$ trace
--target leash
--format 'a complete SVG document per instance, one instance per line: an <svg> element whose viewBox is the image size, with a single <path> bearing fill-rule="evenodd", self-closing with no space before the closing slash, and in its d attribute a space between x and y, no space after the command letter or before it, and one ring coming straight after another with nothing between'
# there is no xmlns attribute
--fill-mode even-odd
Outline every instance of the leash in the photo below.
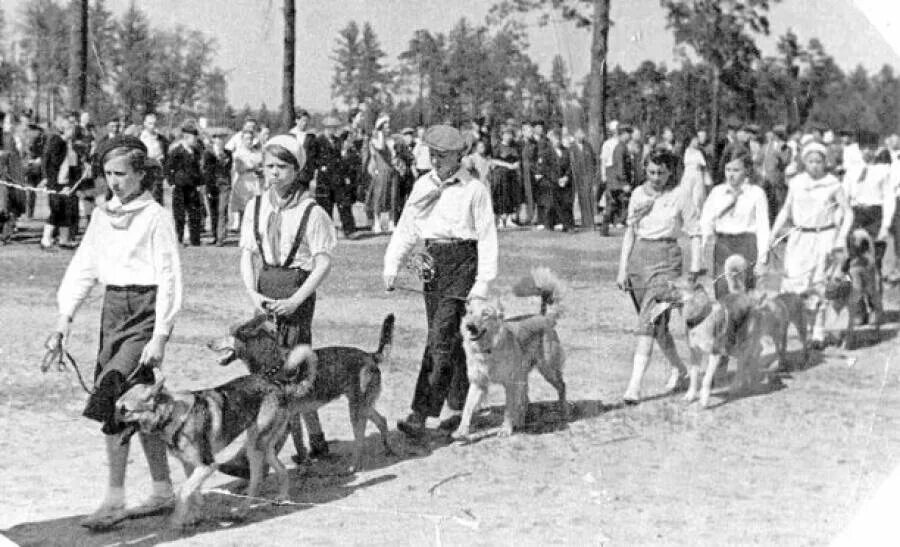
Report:
<svg viewBox="0 0 900 547"><path fill-rule="evenodd" d="M73 370L82 389L89 395L93 395L96 391L88 387L76 361L69 351L64 346L62 333L57 332L50 335L45 343L46 351L41 361L40 367L41 373L46 373L55 365L57 372L64 372L70 368ZM142 367L138 365L133 372L126 377L126 383L135 377Z"/></svg>
<svg viewBox="0 0 900 547"><path fill-rule="evenodd" d="M419 289L415 289L410 287L395 286L394 289L396 290L419 294L427 296L430 295L435 294L439 295L443 298L451 299L464 302L468 302L473 299L482 299L482 297L463 297L452 295L447 295L442 293L438 291L427 291Z"/></svg>
<svg viewBox="0 0 900 547"><path fill-rule="evenodd" d="M66 187L62 190L52 190L38 186L28 186L16 183L11 181L0 179L0 186L4 186L28 192L41 193L49 195L58 195L67 196L73 194L75 191L87 178L86 176L82 176L74 185Z"/></svg>

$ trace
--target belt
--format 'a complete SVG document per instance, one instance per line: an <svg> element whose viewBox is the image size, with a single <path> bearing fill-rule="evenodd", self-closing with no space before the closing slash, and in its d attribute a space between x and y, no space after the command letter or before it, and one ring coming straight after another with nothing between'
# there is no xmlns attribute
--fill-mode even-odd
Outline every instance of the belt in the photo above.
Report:
<svg viewBox="0 0 900 547"><path fill-rule="evenodd" d="M673 243L677 243L677 238L639 238L639 241L648 242Z"/></svg>
<svg viewBox="0 0 900 547"><path fill-rule="evenodd" d="M424 240L426 245L441 245L464 244L473 244L477 241L472 239L454 238L428 238Z"/></svg>
<svg viewBox="0 0 900 547"><path fill-rule="evenodd" d="M752 232L732 233L715 232L715 236L719 238L733 238L746 237L750 236L755 237L756 234Z"/></svg>
<svg viewBox="0 0 900 547"><path fill-rule="evenodd" d="M808 227L798 226L797 228L800 232L811 233L818 233L837 228L835 224L830 224L825 226L817 227Z"/></svg>
<svg viewBox="0 0 900 547"><path fill-rule="evenodd" d="M107 285L106 288L107 291L116 292L135 292L142 293L151 291L157 289L157 285L125 285L121 286L117 285Z"/></svg>

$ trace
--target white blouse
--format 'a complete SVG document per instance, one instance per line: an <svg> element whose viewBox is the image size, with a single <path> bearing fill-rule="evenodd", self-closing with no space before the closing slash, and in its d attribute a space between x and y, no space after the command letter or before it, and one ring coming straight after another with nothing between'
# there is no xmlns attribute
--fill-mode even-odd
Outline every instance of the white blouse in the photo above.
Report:
<svg viewBox="0 0 900 547"><path fill-rule="evenodd" d="M104 206L95 208L83 239L67 269L57 293L59 313L71 318L97 282L104 285L123 286L134 285L157 286L154 335L169 335L173 327L175 316L180 309L182 301L182 276L177 239L171 214L154 200L147 192L123 206L116 196Z"/></svg>
<svg viewBox="0 0 900 547"><path fill-rule="evenodd" d="M497 276L498 247L496 228L490 196L486 186L461 170L453 176L461 179L457 183L446 186L436 201L427 207L420 207L418 203L441 184L436 171L431 171L417 179L404 208L400 220L386 250L384 260L384 276L396 275L403 260L420 239L437 239L454 238L477 241L478 260L476 281L490 282Z"/></svg>

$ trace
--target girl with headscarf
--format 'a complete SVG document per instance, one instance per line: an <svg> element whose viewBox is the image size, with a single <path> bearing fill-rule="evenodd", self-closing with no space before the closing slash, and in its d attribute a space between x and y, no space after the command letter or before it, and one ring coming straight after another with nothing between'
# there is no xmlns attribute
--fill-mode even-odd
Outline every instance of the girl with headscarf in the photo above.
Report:
<svg viewBox="0 0 900 547"><path fill-rule="evenodd" d="M277 341L280 347L291 348L299 344L311 344L311 328L317 289L330 273L332 254L337 242L336 232L329 214L317 204L302 173L306 160L302 144L292 135L279 135L270 139L263 148L263 169L267 189L248 203L244 211L240 238L241 258L240 267L243 284L256 310L261 313L274 314L277 318ZM316 412L303 415L309 429L311 449L315 452L328 453ZM303 457L302 433L293 419L291 428L299 459Z"/></svg>
<svg viewBox="0 0 900 547"><path fill-rule="evenodd" d="M855 217L841 183L834 175L826 172L827 149L821 144L812 140L801 151L802 171L791 179L785 202L771 230L773 238L790 222L793 226L788 236L784 257L784 274L782 279L781 292L819 294L819 301L823 295L827 269L836 254L846 256L846 240ZM819 348L824 346L825 324L824 309L819 302L811 301L816 313L812 336L812 347Z"/></svg>
<svg viewBox="0 0 900 547"><path fill-rule="evenodd" d="M182 278L177 239L171 214L154 200L149 190L154 179L147 175L147 148L138 138L122 136L110 139L98 153L106 181L113 195L112 199L94 210L83 239L67 269L58 291L59 321L47 342L48 350L61 351L75 313L96 283L105 285L100 331L100 342L94 380L94 392L90 395L83 415L103 424L101 430L105 436L109 478L106 496L99 509L80 522L90 529L105 529L124 519L156 513L173 507L175 502L164 441L158 436L141 432L140 437L153 481L153 493L143 504L125 509L124 482L129 450L128 437L123 441L124 426L115 419L116 399L134 385L155 383L153 367L161 367L167 343L182 301Z"/></svg>

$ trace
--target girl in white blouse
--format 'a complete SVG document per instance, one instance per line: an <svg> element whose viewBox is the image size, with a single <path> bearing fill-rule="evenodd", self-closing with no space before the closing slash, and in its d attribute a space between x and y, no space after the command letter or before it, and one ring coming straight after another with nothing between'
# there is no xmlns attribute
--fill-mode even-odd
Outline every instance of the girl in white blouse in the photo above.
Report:
<svg viewBox="0 0 900 547"><path fill-rule="evenodd" d="M149 191L154 179L146 175L147 153L145 145L136 137L122 136L108 141L98 155L103 165L105 178L114 197L104 205L95 209L83 239L68 268L58 290L59 319L57 328L48 339L48 348L58 349L69 334L69 325L76 311L97 282L106 286L101 319L100 346L98 354L93 393L89 399L83 415L103 423L101 430L105 435L109 480L106 496L99 509L81 522L84 527L103 530L126 518L159 512L173 507L174 501L164 441L159 436L141 433L140 438L153 480L153 494L146 502L129 509L125 508L124 482L129 446L122 438L124 426L115 419L115 400L134 384L154 382L153 368L161 366L167 341L182 300L182 279L178 247L172 215L155 201Z"/></svg>
<svg viewBox="0 0 900 547"><path fill-rule="evenodd" d="M671 366L670 377L666 387L668 392L685 386L687 371L677 352L674 341L668 328L669 311L657 315L652 312L661 293L667 291L670 283L678 279L682 271L682 251L677 239L683 231L691 237L691 272L699 270L699 248L698 213L689 187L669 183L678 160L672 153L665 150L656 150L648 155L645 164L646 182L633 192L629 205L627 227L624 236L617 279L619 289L629 292L638 314L637 336L633 358L633 371L623 399L626 404L636 404L640 401L642 379L651 358L654 339Z"/></svg>
<svg viewBox="0 0 900 547"><path fill-rule="evenodd" d="M889 231L896 205L896 198L891 179L891 167L892 159L888 149L883 149L868 161L859 178L845 177L844 187L854 214L853 229L864 228L875 243L876 260L880 273L882 260L886 251Z"/></svg>

